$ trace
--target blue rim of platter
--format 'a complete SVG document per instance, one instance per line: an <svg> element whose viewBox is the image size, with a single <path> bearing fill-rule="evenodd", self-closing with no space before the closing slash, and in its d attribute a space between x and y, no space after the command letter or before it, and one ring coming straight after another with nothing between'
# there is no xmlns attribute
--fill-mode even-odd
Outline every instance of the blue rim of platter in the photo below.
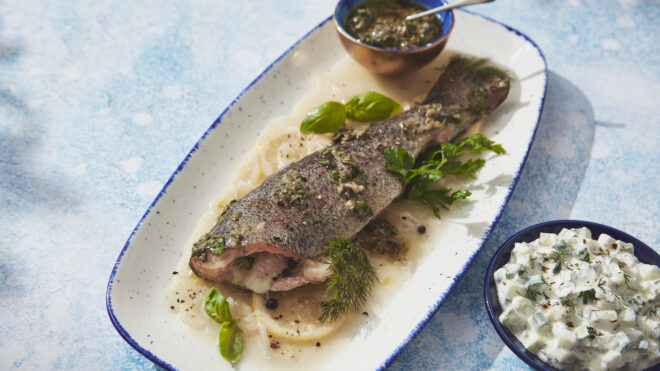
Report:
<svg viewBox="0 0 660 371"><path fill-rule="evenodd" d="M167 190L175 178L182 170L207 136L221 121L230 108L234 106L238 100L271 70L276 63L282 59L293 49L315 31L334 19L332 15L313 28L291 46L275 60L235 98L205 132L193 147L165 184L131 233L120 253L110 275L106 292L106 308L112 324L125 341L141 354L159 366L169 370L176 370L176 368L161 359L139 344L121 324L114 312L112 301L112 290L116 274L123 257L138 230L146 218ZM520 176L522 170L529 156L529 149L535 137L545 101L547 86L547 62L541 50L533 40L521 32L509 26L485 16L466 10L458 10L484 19L501 26L532 45L543 62L543 70L544 80L541 100L538 110L538 118L534 128L534 132L529 141L524 159L515 173L507 194L497 214L480 243L476 253L472 255L464 266L462 273L455 278L443 297L439 299L426 315L379 367L379 369L383 369L390 365L407 345L412 341L438 310L445 300L447 296L456 286L479 253L481 249L490 236L493 229L501 217L504 209L508 202Z"/></svg>
<svg viewBox="0 0 660 371"><path fill-rule="evenodd" d="M494 272L508 262L515 243L522 242L531 242L539 238L540 233L558 233L564 228L576 228L587 227L591 232L593 240L597 238L602 232L617 240L634 244L634 255L643 263L660 266L660 256L651 247L634 237L613 227L593 222L577 220L555 220L541 223L528 227L514 234L498 248L489 265L486 272L484 287L484 293L486 308L490 319L497 333L508 347L521 359L530 366L538 370L560 370L552 365L542 360L532 352L526 349L516 337L500 323L499 318L502 310L497 297L496 285L493 276ZM648 369L656 369L657 364Z"/></svg>

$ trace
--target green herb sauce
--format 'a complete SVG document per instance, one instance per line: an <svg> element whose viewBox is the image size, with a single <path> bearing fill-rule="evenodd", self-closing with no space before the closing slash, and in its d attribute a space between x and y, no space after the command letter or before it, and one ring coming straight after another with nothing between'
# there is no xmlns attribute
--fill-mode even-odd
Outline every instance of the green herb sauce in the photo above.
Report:
<svg viewBox="0 0 660 371"><path fill-rule="evenodd" d="M351 199L346 202L345 206L347 211L352 214L358 217L362 218L369 217L373 215L373 213L369 205L365 201L361 200L353 200Z"/></svg>
<svg viewBox="0 0 660 371"><path fill-rule="evenodd" d="M198 257L202 261L206 260L205 248L209 248L211 252L215 255L220 255L223 251L225 247L225 238L221 235L214 235L211 233L206 233L203 237L193 244L192 255Z"/></svg>
<svg viewBox="0 0 660 371"><path fill-rule="evenodd" d="M384 48L399 49L407 49L419 47L430 43L442 36L442 23L437 16L431 15L409 21L404 18L410 15L418 13L428 9L422 5L406 0L372 0L359 5L350 11L343 24L349 34L364 43Z"/></svg>
<svg viewBox="0 0 660 371"><path fill-rule="evenodd" d="M307 197L307 189L305 185L305 181L300 173L295 171L288 171L280 182L279 186L272 191L272 197L276 200L279 206L302 206Z"/></svg>
<svg viewBox="0 0 660 371"><path fill-rule="evenodd" d="M333 181L342 182L348 181L356 177L361 171L356 162L348 155L342 151L337 151L334 147L329 147L320 153L325 154L331 153L333 157L322 160L320 164L330 169L337 169L329 173L328 175Z"/></svg>

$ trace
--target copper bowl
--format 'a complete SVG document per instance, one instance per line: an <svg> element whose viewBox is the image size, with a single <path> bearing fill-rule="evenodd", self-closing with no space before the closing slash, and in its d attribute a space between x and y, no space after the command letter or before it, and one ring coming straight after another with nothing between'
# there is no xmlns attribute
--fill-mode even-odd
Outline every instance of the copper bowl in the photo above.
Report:
<svg viewBox="0 0 660 371"><path fill-rule="evenodd" d="M433 60L444 48L454 25L454 16L452 10L441 12L436 14L443 26L442 35L431 43L420 47L408 49L391 49L379 47L363 43L352 36L345 30L343 23L350 10L368 0L339 0L334 13L334 21L341 42L346 51L360 64L375 74L388 75L394 75L412 72L424 66ZM446 0L416 0L415 2L429 8L434 8L447 4Z"/></svg>

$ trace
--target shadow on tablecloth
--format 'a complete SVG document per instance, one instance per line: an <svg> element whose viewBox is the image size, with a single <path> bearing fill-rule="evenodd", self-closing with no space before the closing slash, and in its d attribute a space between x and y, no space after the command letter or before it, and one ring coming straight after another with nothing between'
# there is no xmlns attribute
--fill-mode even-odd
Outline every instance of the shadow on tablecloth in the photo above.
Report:
<svg viewBox="0 0 660 371"><path fill-rule="evenodd" d="M40 143L43 132L43 128L39 121L38 115L35 114L21 97L20 86L10 85L0 77L0 210L10 210L20 208L26 208L38 204L47 204L51 206L71 207L71 198L52 181L40 174L34 159L35 155L41 150ZM14 42L0 41L0 71L13 63L19 58L22 51L20 44ZM26 78L25 83L30 83Z"/></svg>

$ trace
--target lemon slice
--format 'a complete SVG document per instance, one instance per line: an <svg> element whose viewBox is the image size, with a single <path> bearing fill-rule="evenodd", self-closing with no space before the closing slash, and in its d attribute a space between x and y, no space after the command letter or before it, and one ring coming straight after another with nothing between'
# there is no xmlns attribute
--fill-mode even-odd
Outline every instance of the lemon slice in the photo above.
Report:
<svg viewBox="0 0 660 371"><path fill-rule="evenodd" d="M258 146L258 154L262 172L266 175L270 175L278 170L327 145L330 141L330 136L326 135L307 135L301 134L298 127L285 127L272 130L264 135L260 140Z"/></svg>
<svg viewBox="0 0 660 371"><path fill-rule="evenodd" d="M341 327L344 321L343 317L332 322L320 323L318 319L320 314L320 306L325 288L323 284L308 285L284 292L269 292L268 297L277 301L277 309L266 309L266 294L253 294L253 308L258 318L266 327L270 334L281 339L301 342L321 339Z"/></svg>

